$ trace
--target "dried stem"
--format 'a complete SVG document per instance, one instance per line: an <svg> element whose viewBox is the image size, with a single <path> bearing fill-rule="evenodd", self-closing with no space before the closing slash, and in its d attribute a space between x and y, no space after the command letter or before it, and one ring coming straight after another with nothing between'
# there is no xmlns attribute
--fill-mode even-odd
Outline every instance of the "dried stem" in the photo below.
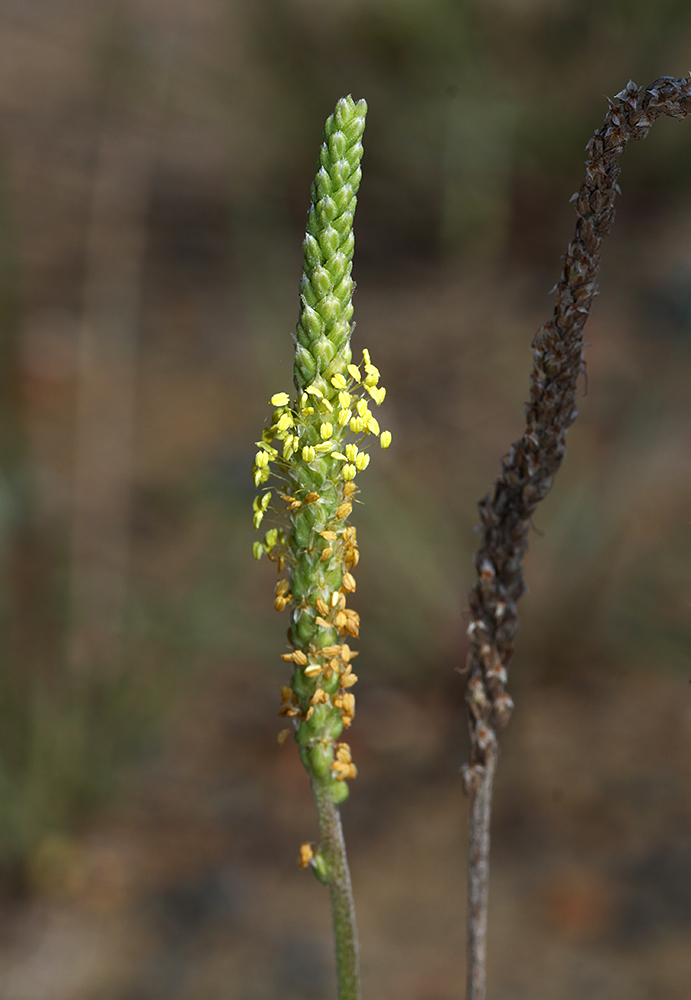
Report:
<svg viewBox="0 0 691 1000"><path fill-rule="evenodd" d="M478 1000L485 997L486 959L486 942L488 902L490 827L493 781L496 762L496 747L486 753L486 761L478 788L472 798L469 827L468 870L468 900L467 951L469 958L467 968L467 1000Z"/></svg>
<svg viewBox="0 0 691 1000"><path fill-rule="evenodd" d="M536 506L548 493L565 454L566 432L578 415L575 403L578 377L584 368L582 334L594 298L602 244L612 225L620 157L630 139L644 138L655 119L663 115L682 118L691 112L691 79L660 78L643 92L631 81L610 105L604 124L588 143L585 181L573 198L577 214L576 232L567 250L562 276L556 288L554 315L532 340L533 361L525 432L502 460L502 470L491 492L480 502L481 542L474 561L478 578L469 595L470 618L467 692L471 744L470 763L463 768L464 789L471 798L469 874L468 985L467 1000L485 1000L485 939L492 779L497 751L496 731L507 724L514 704L504 689L518 625L516 603L525 589L521 562L528 545L529 525Z"/></svg>
<svg viewBox="0 0 691 1000"><path fill-rule="evenodd" d="M337 970L339 1000L360 1000L359 957L354 905L347 857L339 810L330 793L328 783L312 775L312 787L318 814L321 838L320 849L328 870L328 883L331 899Z"/></svg>

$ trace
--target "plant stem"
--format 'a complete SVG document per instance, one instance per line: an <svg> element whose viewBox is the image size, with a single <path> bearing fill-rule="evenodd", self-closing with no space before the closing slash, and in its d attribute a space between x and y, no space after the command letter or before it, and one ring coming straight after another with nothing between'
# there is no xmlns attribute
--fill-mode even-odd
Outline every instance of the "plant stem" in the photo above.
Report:
<svg viewBox="0 0 691 1000"><path fill-rule="evenodd" d="M469 821L468 874L467 976L466 1000L485 1000L486 990L486 938L488 911L490 828L493 782L496 760L496 748L491 748L486 755L486 762L477 788L471 794L471 804Z"/></svg>
<svg viewBox="0 0 691 1000"><path fill-rule="evenodd" d="M358 944L351 882L339 810L329 792L328 779L322 780L311 774L311 782L318 815L321 837L320 849L328 867L336 957L339 1000L361 1000L360 984Z"/></svg>

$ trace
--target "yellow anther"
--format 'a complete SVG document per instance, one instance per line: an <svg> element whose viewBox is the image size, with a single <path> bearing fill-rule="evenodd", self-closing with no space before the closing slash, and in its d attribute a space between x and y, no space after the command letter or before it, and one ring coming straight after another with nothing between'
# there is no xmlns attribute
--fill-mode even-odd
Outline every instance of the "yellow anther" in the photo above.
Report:
<svg viewBox="0 0 691 1000"><path fill-rule="evenodd" d="M288 592L290 588L290 584L287 579L283 579L277 582L275 592L277 596L282 596ZM288 654L291 655L294 660L295 654Z"/></svg>
<svg viewBox="0 0 691 1000"><path fill-rule="evenodd" d="M326 530L319 533L324 539L332 541L337 539L337 535L334 531Z"/></svg>
<svg viewBox="0 0 691 1000"><path fill-rule="evenodd" d="M313 857L313 852L312 847L307 842L301 845L298 858L298 864L300 868L308 868Z"/></svg>
<svg viewBox="0 0 691 1000"><path fill-rule="evenodd" d="M288 394L284 392L280 392L273 395L270 400L271 404L278 407L284 406L288 404L290 400L290 398Z"/></svg>
<svg viewBox="0 0 691 1000"><path fill-rule="evenodd" d="M314 503L320 499L320 493L312 491L307 493L304 499L304 503L309 504Z"/></svg>
<svg viewBox="0 0 691 1000"><path fill-rule="evenodd" d="M360 433L364 430L364 425L362 417L353 417L350 421L350 428L353 433Z"/></svg>
<svg viewBox="0 0 691 1000"><path fill-rule="evenodd" d="M341 649L341 645L331 645L333 646L324 647L319 651L322 656L330 658L339 655Z"/></svg>
<svg viewBox="0 0 691 1000"><path fill-rule="evenodd" d="M294 422L291 412L284 412L279 419L276 426L278 431L281 432L287 429L292 427Z"/></svg>
<svg viewBox="0 0 691 1000"><path fill-rule="evenodd" d="M354 578L351 573L347 572L343 575L342 582L342 586L345 591L351 593L356 590L356 582Z"/></svg>
<svg viewBox="0 0 691 1000"><path fill-rule="evenodd" d="M368 432L378 436L380 432L380 427L377 420L370 414L368 414L368 418L366 419L365 426Z"/></svg>
<svg viewBox="0 0 691 1000"><path fill-rule="evenodd" d="M343 478L345 481L349 481L355 478L356 472L355 465L351 464L347 464L343 466L342 473Z"/></svg>
<svg viewBox="0 0 691 1000"><path fill-rule="evenodd" d="M352 495L353 493L357 492L357 488L355 484L351 482L347 482L344 486L343 494L346 499Z"/></svg>
<svg viewBox="0 0 691 1000"><path fill-rule="evenodd" d="M347 424L350 419L352 415L352 411L349 409L339 409L337 418L339 426L343 427Z"/></svg>
<svg viewBox="0 0 691 1000"><path fill-rule="evenodd" d="M275 610L279 612L283 610L288 602L289 594L283 596L277 596L274 602L274 606Z"/></svg>
<svg viewBox="0 0 691 1000"><path fill-rule="evenodd" d="M289 729L284 729L279 732L277 739L277 741L281 746L285 741L289 734L290 736L291 730Z"/></svg>
<svg viewBox="0 0 691 1000"><path fill-rule="evenodd" d="M300 399L300 407L304 410L308 405L309 398L305 392L303 392Z"/></svg>
<svg viewBox="0 0 691 1000"><path fill-rule="evenodd" d="M341 679L340 683L343 688L349 688L353 686L358 681L358 677L353 673L351 673Z"/></svg>
<svg viewBox="0 0 691 1000"><path fill-rule="evenodd" d="M320 436L325 440L330 438L333 432L333 425L327 422L321 424L320 429Z"/></svg>
<svg viewBox="0 0 691 1000"><path fill-rule="evenodd" d="M315 604L318 611L320 615L325 616L329 613L329 607L321 598L317 598Z"/></svg>
<svg viewBox="0 0 691 1000"><path fill-rule="evenodd" d="M343 519L349 516L352 511L352 504L349 502L345 502L338 507L336 511L336 519Z"/></svg>
<svg viewBox="0 0 691 1000"><path fill-rule="evenodd" d="M338 591L334 591L331 596L330 602L332 607L334 608L339 605L340 601L340 595ZM337 647L328 647L329 651L330 650ZM323 655L333 655L330 653L326 653ZM340 650L340 647L337 648Z"/></svg>
<svg viewBox="0 0 691 1000"><path fill-rule="evenodd" d="M298 440L295 436L290 435L284 440L283 453L283 459L290 459L296 448Z"/></svg>
<svg viewBox="0 0 691 1000"><path fill-rule="evenodd" d="M255 529L258 529L263 519L264 513L260 510L253 515L253 525Z"/></svg>
<svg viewBox="0 0 691 1000"><path fill-rule="evenodd" d="M343 390L347 387L347 383L345 379L342 374L339 373L334 375L331 379L331 383L336 389Z"/></svg>
<svg viewBox="0 0 691 1000"><path fill-rule="evenodd" d="M358 447L353 444L348 444L345 450L348 461L354 462L358 453Z"/></svg>
<svg viewBox="0 0 691 1000"><path fill-rule="evenodd" d="M261 542L254 542L252 547L253 553L254 558L259 561L264 551L264 547Z"/></svg>
<svg viewBox="0 0 691 1000"><path fill-rule="evenodd" d="M322 454L331 451L334 446L334 441L325 441L315 446L315 451L320 454Z"/></svg>
<svg viewBox="0 0 691 1000"><path fill-rule="evenodd" d="M381 433L380 442L382 448L385 449L389 447L392 440L392 436L390 431L386 430Z"/></svg>
<svg viewBox="0 0 691 1000"><path fill-rule="evenodd" d="M316 677L321 673L322 669L321 665L315 664L310 664L309 666L305 667L304 672L305 676L312 678Z"/></svg>
<svg viewBox="0 0 691 1000"><path fill-rule="evenodd" d="M321 554L320 559L321 562L326 562L331 556L333 551L331 547L327 545L324 549Z"/></svg>
<svg viewBox="0 0 691 1000"><path fill-rule="evenodd" d="M317 387L313 385L306 387L305 392L316 397L323 398L323 394L321 390Z"/></svg>
<svg viewBox="0 0 691 1000"><path fill-rule="evenodd" d="M326 399L322 399L321 401L321 405L331 413L333 413L333 407L330 402Z"/></svg>
<svg viewBox="0 0 691 1000"><path fill-rule="evenodd" d="M356 406L359 415L361 418L365 418L369 411L369 407L367 401L363 399L359 399Z"/></svg>
<svg viewBox="0 0 691 1000"><path fill-rule="evenodd" d="M269 462L269 455L264 451L258 451L255 457L255 464L258 469L262 469L268 466Z"/></svg>
<svg viewBox="0 0 691 1000"><path fill-rule="evenodd" d="M369 464L370 460L370 456L363 452L361 452L356 456L355 461L356 469L359 471L364 471Z"/></svg>
<svg viewBox="0 0 691 1000"><path fill-rule="evenodd" d="M359 368L352 364L347 365L347 369L352 378L357 382L360 383L361 379Z"/></svg>
<svg viewBox="0 0 691 1000"><path fill-rule="evenodd" d="M340 461L347 461L347 457L341 453L339 452L332 452L332 457Z"/></svg>
<svg viewBox="0 0 691 1000"><path fill-rule="evenodd" d="M261 500L261 509L266 510L270 502L271 498L271 491L267 491L263 496Z"/></svg>
<svg viewBox="0 0 691 1000"><path fill-rule="evenodd" d="M371 359L369 350L367 348L363 348L363 357L365 364L366 365L372 364L371 363Z"/></svg>
<svg viewBox="0 0 691 1000"><path fill-rule="evenodd" d="M310 446L305 446L302 450L302 456L303 460L307 463L314 461L316 454L314 447Z"/></svg>
<svg viewBox="0 0 691 1000"><path fill-rule="evenodd" d="M350 405L352 398L350 393L346 391L340 391L338 397L340 406L347 409Z"/></svg>

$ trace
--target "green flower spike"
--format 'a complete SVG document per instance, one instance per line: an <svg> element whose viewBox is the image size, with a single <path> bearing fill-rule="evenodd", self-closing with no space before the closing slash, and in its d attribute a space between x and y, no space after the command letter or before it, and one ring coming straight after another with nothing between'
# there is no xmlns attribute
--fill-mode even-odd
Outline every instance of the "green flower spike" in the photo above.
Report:
<svg viewBox="0 0 691 1000"><path fill-rule="evenodd" d="M273 505L268 491L256 498L252 510L257 529L266 515L278 516L281 527L271 529L253 548L256 559L266 553L287 576L278 580L274 605L277 611L290 608L288 639L293 649L282 657L294 665L291 685L283 688L280 715L292 720L300 757L309 774L319 815L322 843L307 865L331 888L340 1000L359 998L357 951L351 888L337 804L348 798L348 781L357 775L348 744L336 742L355 717L353 653L347 643L359 634L359 616L346 603L357 587L352 572L359 559L355 528L347 523L358 488L354 480L370 463L369 447L379 438L382 448L390 446L391 432L381 430L369 406L382 404L387 391L379 385L379 373L365 348L360 366L351 363L353 222L360 178L366 102L341 99L325 125L318 172L313 184L305 238L294 368L295 400L283 391L272 396L273 415L260 440L253 470L255 486L260 487L273 475L280 483L280 505Z"/></svg>

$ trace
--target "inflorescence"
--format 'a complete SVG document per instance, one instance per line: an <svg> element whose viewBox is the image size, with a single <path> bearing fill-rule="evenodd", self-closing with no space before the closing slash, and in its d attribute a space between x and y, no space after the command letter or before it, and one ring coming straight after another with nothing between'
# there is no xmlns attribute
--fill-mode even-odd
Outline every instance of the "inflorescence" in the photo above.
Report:
<svg viewBox="0 0 691 1000"><path fill-rule="evenodd" d="M289 607L292 620L287 634L292 650L282 657L294 665L291 683L282 688L279 715L292 721L301 759L313 779L327 783L331 798L338 803L348 796L347 780L357 775L348 744L336 742L355 716L355 699L351 689L358 679L350 664L356 655L347 642L359 634L359 615L346 604L357 585L352 572L359 560L355 528L348 523L358 491L355 480L370 464L369 447L378 439L382 449L391 445L391 432L381 431L370 405L380 406L387 394L366 348L360 365L353 364L350 347L353 283L351 276L354 247L352 228L359 182L366 104L347 98L340 100L326 124L307 222L294 371L295 397L281 391L270 398L275 410L258 443L253 470L255 487L263 487L271 477L280 484L277 497L267 488L255 498L253 521L256 529L272 514L277 521L253 547L257 560L266 554L279 570L274 603L277 612ZM307 844L299 856L303 867L315 862ZM290 729L280 732L280 743L291 733Z"/></svg>

